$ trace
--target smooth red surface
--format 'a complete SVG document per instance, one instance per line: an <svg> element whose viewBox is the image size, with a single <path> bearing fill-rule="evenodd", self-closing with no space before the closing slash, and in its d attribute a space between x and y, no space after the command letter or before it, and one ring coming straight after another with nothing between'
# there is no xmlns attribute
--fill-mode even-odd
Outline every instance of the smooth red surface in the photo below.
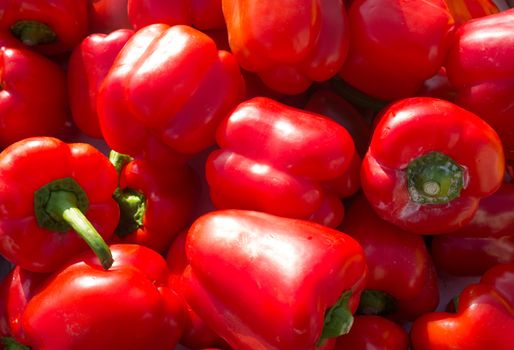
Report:
<svg viewBox="0 0 514 350"><path fill-rule="evenodd" d="M155 24L140 29L127 43L115 61L101 88L98 98L98 110L101 129L108 146L120 153L149 158L153 162L171 162L186 158L203 150L214 144L215 129L220 122L239 101L243 94L243 81L237 64L232 55L224 51L218 51L213 41L208 36L193 28L181 25L171 27L163 24Z"/></svg>
<svg viewBox="0 0 514 350"><path fill-rule="evenodd" d="M101 139L102 135L98 119L97 106L97 97L100 86L112 65L117 55L131 36L135 33L129 29L119 29L107 35L103 34L92 34L85 38L80 44L75 47L69 60L67 69L68 89L71 110L74 122L83 134Z"/></svg>
<svg viewBox="0 0 514 350"><path fill-rule="evenodd" d="M343 215L343 206L339 198L353 193L359 188L359 182L351 180L357 177L360 160L356 155L353 141L345 128L326 117L287 106L270 99L257 97L242 103L221 123L217 131L217 142L220 149L212 152L207 160L206 167L206 177L209 187L211 198L217 208L236 208L262 211L277 215L303 219L313 219L328 226L335 227L341 222Z"/></svg>
<svg viewBox="0 0 514 350"><path fill-rule="evenodd" d="M129 20L128 15L127 6L128 0L88 0L88 10L89 32L92 33L110 33L119 29L132 29L132 26Z"/></svg>
<svg viewBox="0 0 514 350"><path fill-rule="evenodd" d="M346 10L341 0L321 0L317 1L297 0L274 1L222 0L223 13L226 21L231 49L239 63L245 69L257 73L267 86L279 92L289 94L297 94L306 90L313 81L324 81L336 75L348 53L348 27Z"/></svg>
<svg viewBox="0 0 514 350"><path fill-rule="evenodd" d="M401 100L391 105L381 113L381 117L372 137L369 150L363 160L361 171L361 178L363 190L372 206L381 217L411 232L438 234L453 231L468 223L472 218L478 207L479 198L492 194L500 187L505 173L505 160L501 142L496 132L486 123L475 115L447 101L426 97L418 97ZM411 161L432 151L437 151L448 156L465 169L465 185L459 196L446 204L424 205L413 202L407 189L406 168Z"/></svg>
<svg viewBox="0 0 514 350"><path fill-rule="evenodd" d="M39 227L34 212L34 192L51 181L68 177L73 178L82 188L89 198L89 207L84 214L106 241L112 235L119 219L119 208L111 196L117 185L117 174L109 160L98 150L86 143L77 143L67 144L57 139L48 137L34 137L17 142L5 149L0 155L0 200L4 209L0 214L0 253L13 263L31 271L48 272L56 270L60 265L77 254L88 249L87 244L71 229L65 233L52 231Z"/></svg>
<svg viewBox="0 0 514 350"><path fill-rule="evenodd" d="M237 210L226 210L207 213L195 221L188 233L186 244L186 254L191 266L184 271L185 297L189 304L208 325L228 342L231 348L261 350L312 349L321 335L325 311L333 305L345 290L352 290L349 308L354 311L366 279L366 266L362 248L350 237L340 232L311 222L278 217L265 213Z"/></svg>

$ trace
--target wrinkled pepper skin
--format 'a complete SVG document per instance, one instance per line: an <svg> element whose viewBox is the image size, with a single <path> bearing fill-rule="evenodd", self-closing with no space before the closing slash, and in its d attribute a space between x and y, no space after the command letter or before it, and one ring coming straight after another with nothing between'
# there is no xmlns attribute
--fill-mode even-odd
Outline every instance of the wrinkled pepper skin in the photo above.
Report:
<svg viewBox="0 0 514 350"><path fill-rule="evenodd" d="M54 203L52 199L56 195L68 194L79 204L75 204L105 241L112 235L119 219L119 208L112 195L117 185L117 175L114 168L103 154L89 144L81 143L67 144L57 139L49 137L34 137L17 142L8 147L0 155L0 201L4 208L0 215L0 253L10 261L28 270L39 272L52 272L66 261L88 247L76 233L78 228L72 229L68 223L62 224L57 214L49 213L49 204ZM80 189L64 187L55 188L50 191L47 204L42 204L38 197L40 190L63 179L73 181ZM43 216L45 221L40 220L41 211L48 212L51 218Z"/></svg>
<svg viewBox="0 0 514 350"><path fill-rule="evenodd" d="M67 80L71 108L73 120L82 133L91 137L98 138L102 137L98 119L97 106L97 96L102 82L112 65L116 57L130 37L134 34L134 31L129 29L120 29L107 35L103 34L93 34L86 37L79 45L75 47L68 62L67 74L68 82Z"/></svg>
<svg viewBox="0 0 514 350"><path fill-rule="evenodd" d="M15 142L28 137L44 135L51 136L58 136L64 133L69 118L68 111L68 100L66 88L66 80L64 72L56 63L38 54L19 46L10 46L12 39L3 40L3 35L0 39L0 148L2 149Z"/></svg>
<svg viewBox="0 0 514 350"><path fill-rule="evenodd" d="M9 33L26 45L44 54L51 55L58 54L70 51L87 35L88 26L87 7L87 0L3 0L0 4L0 32Z"/></svg>
<svg viewBox="0 0 514 350"><path fill-rule="evenodd" d="M155 24L143 28L136 32L126 44L118 56L103 83L98 98L98 110L101 129L106 143L115 151L135 157L145 157L156 163L180 162L184 159L207 148L215 143L214 136L216 127L243 95L244 85L238 66L232 55L224 51L218 51L212 39L199 31L190 27L181 25L170 27L163 24Z"/></svg>
<svg viewBox="0 0 514 350"><path fill-rule="evenodd" d="M184 316L181 299L167 287L168 268L165 261L157 252L141 246L120 244L110 246L114 259L114 263L108 272L103 269L95 255L89 252L65 264L38 285L32 286L34 291L24 294L26 290L23 279L13 279L9 287L8 318L11 324L19 322L19 329L11 334L17 341L29 346L34 350L45 349L79 350L84 349L110 349L129 350L156 349L169 350L175 347L181 334ZM22 269L16 268L14 275L23 273ZM137 323L137 329L133 330L133 325Z"/></svg>
<svg viewBox="0 0 514 350"><path fill-rule="evenodd" d="M161 253L165 253L171 244L175 236L184 229L192 221L199 194L199 180L191 167L177 168L156 167L143 160L136 160L131 161L121 169L119 184L119 188L114 196L120 207L121 214L120 222L113 238L114 242L130 243L143 245Z"/></svg>
<svg viewBox="0 0 514 350"><path fill-rule="evenodd" d="M432 313L424 315L414 322L410 335L414 350L444 350L457 349L476 350L489 349L506 350L511 349L514 341L514 335L512 331L514 327L514 264L505 264L496 266L486 272L479 283L470 285L463 290L458 299L457 313Z"/></svg>
<svg viewBox="0 0 514 350"><path fill-rule="evenodd" d="M454 21L444 0L407 0L354 0L348 12L350 40L349 54L339 74L341 78L355 88L369 95L382 100L389 101L412 96L418 91L424 81L436 74L444 61L451 37L451 31Z"/></svg>
<svg viewBox="0 0 514 350"><path fill-rule="evenodd" d="M128 15L127 6L128 0L87 0L88 4L88 11L89 33L102 33L107 34L120 29L132 29L132 26L129 20Z"/></svg>
<svg viewBox="0 0 514 350"><path fill-rule="evenodd" d="M334 350L379 350L408 350L408 334L401 326L390 320L377 316L356 316L352 328L348 334L338 337L335 344Z"/></svg>
<svg viewBox="0 0 514 350"><path fill-rule="evenodd" d="M209 326L228 342L232 348L244 350L313 349L319 341L322 345L322 331L328 339L348 331L347 324L337 328L337 334L326 335L331 322L324 326L325 312L337 303L344 311L343 319L349 320L358 303L361 291L366 281L366 264L362 249L356 241L340 232L312 222L279 217L264 213L238 210L208 212L195 221L189 230L186 242L186 253L189 264L184 273L184 294L188 303Z"/></svg>
<svg viewBox="0 0 514 350"><path fill-rule="evenodd" d="M215 347L226 349L231 349L224 340L209 327L187 303L184 299L183 299L187 315L186 321L184 324L184 329L179 343L191 349L199 349ZM183 298L182 286L183 281L181 277L188 264L185 248L187 235L187 230L176 236L166 255L166 259L170 273L169 274L169 287Z"/></svg>
<svg viewBox="0 0 514 350"><path fill-rule="evenodd" d="M201 30L209 30L225 28L225 22L222 11L222 0L128 0L128 15L131 23L136 30L148 25L158 23L162 23L170 25L175 25L179 24L192 26Z"/></svg>
<svg viewBox="0 0 514 350"><path fill-rule="evenodd" d="M514 91L514 8L503 12L464 23L457 31L453 43L449 51L446 64L449 80L454 85L458 92L456 103L481 117L497 131L503 143L507 159L514 160L514 129L512 125L514 121L514 106L511 102Z"/></svg>
<svg viewBox="0 0 514 350"><path fill-rule="evenodd" d="M431 253L434 260L439 269L454 275L481 275L496 264L503 263L514 263L514 184L504 183L495 193L480 200L479 208L470 223L458 230L448 235L441 235L434 237L431 243Z"/></svg>
<svg viewBox="0 0 514 350"><path fill-rule="evenodd" d="M293 108L267 98L258 97L242 103L221 123L217 131L217 143L220 149L212 152L206 161L206 178L209 185L211 199L216 207L221 209L235 208L262 211L279 216L311 220L333 227L338 226L343 217L344 209L340 196L336 185L341 183L341 192L347 191L344 185L349 176L358 172L360 162L352 140L346 129L327 117ZM355 187L350 194L359 188L359 183L349 183ZM356 156L358 160L356 165L352 161Z"/></svg>
<svg viewBox="0 0 514 350"><path fill-rule="evenodd" d="M479 199L495 192L501 185L505 171L505 160L501 142L496 132L485 122L473 114L447 101L426 97L403 99L382 110L382 116L374 131L368 152L364 158L361 173L362 188L368 200L377 213L384 219L410 232L421 234L439 234L453 231L468 223L478 209Z"/></svg>
<svg viewBox="0 0 514 350"><path fill-rule="evenodd" d="M341 0L319 0L315 1L299 0L290 0L278 2L270 0L253 1L247 0L222 0L223 13L225 17L231 50L242 67L249 71L257 73L266 85L279 92L287 94L298 94L306 90L313 81L326 81L338 73L348 53L348 27L346 10Z"/></svg>
<svg viewBox="0 0 514 350"><path fill-rule="evenodd" d="M358 312L362 314L379 315L398 321L411 321L425 313L434 311L439 302L439 292L436 272L431 258L426 248L423 238L405 231L383 220L377 216L367 202L365 197L361 195L355 198L348 209L347 216L340 228L344 232L351 236L363 247L368 267L368 280L361 299Z"/></svg>

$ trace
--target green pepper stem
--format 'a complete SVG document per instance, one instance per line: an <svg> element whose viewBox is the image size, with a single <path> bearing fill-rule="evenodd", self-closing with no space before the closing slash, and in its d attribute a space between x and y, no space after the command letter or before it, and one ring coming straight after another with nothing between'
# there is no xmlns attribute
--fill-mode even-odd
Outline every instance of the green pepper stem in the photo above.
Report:
<svg viewBox="0 0 514 350"><path fill-rule="evenodd" d="M133 160L134 159L130 156L125 154L119 153L113 150L111 150L109 154L109 159L115 168L118 174L119 175L120 175L122 170L126 164Z"/></svg>
<svg viewBox="0 0 514 350"><path fill-rule="evenodd" d="M352 294L352 290L346 290L341 296L336 303L326 312L323 330L321 335L317 343L318 348L322 346L326 339L340 336L348 333L352 327L354 319L349 307L349 301Z"/></svg>
<svg viewBox="0 0 514 350"><path fill-rule="evenodd" d="M397 309L397 304L395 299L389 294L385 292L377 290L365 289L361 295L359 306L357 312L361 314L370 315L386 315L394 313Z"/></svg>
<svg viewBox="0 0 514 350"><path fill-rule="evenodd" d="M376 113L383 109L388 103L388 102L377 99L362 92L356 89L343 80L336 77L331 80L333 86L336 92L345 99L354 104L360 107L370 109Z"/></svg>
<svg viewBox="0 0 514 350"><path fill-rule="evenodd" d="M85 241L98 257L104 269L108 269L112 266L113 260L110 249L101 236L77 206L77 199L73 192L61 190L52 192L46 207L46 211L54 220L58 221L62 219L70 225L81 238Z"/></svg>
<svg viewBox="0 0 514 350"><path fill-rule="evenodd" d="M10 337L2 337L1 340L0 344L4 346L6 350L30 350L31 348L16 341L14 338Z"/></svg>
<svg viewBox="0 0 514 350"><path fill-rule="evenodd" d="M143 220L146 210L146 200L144 194L138 191L129 188L121 189L119 188L114 192L113 197L116 201L120 209L120 220L115 232L118 236L123 238L143 226Z"/></svg>
<svg viewBox="0 0 514 350"><path fill-rule="evenodd" d="M56 41L57 37L54 31L46 24L36 21L26 20L22 20L17 22L11 27L11 31L13 35L22 41L25 45L29 46L33 46L41 44L47 44Z"/></svg>

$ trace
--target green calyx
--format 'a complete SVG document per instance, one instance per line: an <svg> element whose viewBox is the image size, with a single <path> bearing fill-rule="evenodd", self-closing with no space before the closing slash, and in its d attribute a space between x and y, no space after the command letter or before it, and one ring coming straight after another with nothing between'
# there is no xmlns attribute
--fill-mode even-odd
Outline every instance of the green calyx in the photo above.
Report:
<svg viewBox="0 0 514 350"><path fill-rule="evenodd" d="M45 229L56 232L66 232L72 229L86 242L98 257L102 265L105 269L109 269L113 262L111 251L101 236L89 221L84 214L89 206L89 201L86 194L79 184L73 178L62 178L51 182L43 186L34 193L34 209L36 218L39 226Z"/></svg>
<svg viewBox="0 0 514 350"><path fill-rule="evenodd" d="M11 33L16 37L22 41L25 45L30 46L35 46L41 44L48 44L57 41L57 36L53 30L47 25L36 21L26 20L20 20L14 24L11 28Z"/></svg>
<svg viewBox="0 0 514 350"><path fill-rule="evenodd" d="M411 161L407 168L407 180L408 190L412 201L416 203L425 204L445 204L460 196L460 192L464 186L464 178L465 170L460 166L451 158L439 152L430 152Z"/></svg>
<svg viewBox="0 0 514 350"><path fill-rule="evenodd" d="M113 150L111 150L109 154L109 160L113 165L115 168L118 174L119 175L126 164L133 160L134 159L130 156L125 154L119 153Z"/></svg>
<svg viewBox="0 0 514 350"><path fill-rule="evenodd" d="M349 307L349 301L352 294L352 290L346 290L341 296L336 303L326 312L323 330L321 335L317 343L317 347L321 347L327 339L337 337L348 333L352 327L354 319Z"/></svg>
<svg viewBox="0 0 514 350"><path fill-rule="evenodd" d="M367 289L362 292L357 312L360 314L369 315L388 315L394 313L397 309L397 303L395 299L389 294L385 292L377 290Z"/></svg>
<svg viewBox="0 0 514 350"><path fill-rule="evenodd" d="M0 344L4 346L5 350L30 350L31 348L16 341L14 338L10 337L2 337L0 343Z"/></svg>
<svg viewBox="0 0 514 350"><path fill-rule="evenodd" d="M118 203L120 210L120 221L115 232L120 237L125 237L136 230L143 225L143 219L146 209L146 200L143 194L135 190L128 188L123 190L118 188L113 195L113 197Z"/></svg>

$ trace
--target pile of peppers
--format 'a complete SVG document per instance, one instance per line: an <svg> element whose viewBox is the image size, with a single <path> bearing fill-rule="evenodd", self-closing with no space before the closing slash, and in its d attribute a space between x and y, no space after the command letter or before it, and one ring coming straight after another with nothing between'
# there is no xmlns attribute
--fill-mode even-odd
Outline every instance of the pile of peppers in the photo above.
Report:
<svg viewBox="0 0 514 350"><path fill-rule="evenodd" d="M514 346L514 14L513 1L499 0L1 0L0 5L0 350L409 350L512 350Z"/></svg>

